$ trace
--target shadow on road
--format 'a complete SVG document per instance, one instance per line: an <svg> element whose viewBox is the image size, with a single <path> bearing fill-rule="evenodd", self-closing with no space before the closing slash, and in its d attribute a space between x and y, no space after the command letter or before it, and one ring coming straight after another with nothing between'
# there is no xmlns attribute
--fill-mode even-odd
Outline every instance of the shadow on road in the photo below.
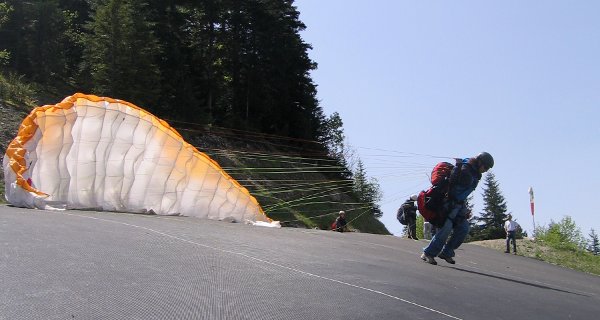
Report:
<svg viewBox="0 0 600 320"><path fill-rule="evenodd" d="M470 270L463 269L459 267L448 267L456 270L468 273L475 274L497 279L504 280L525 285L539 288L544 289L567 293L576 295L581 296L590 297L590 295L570 291L551 287L549 286L538 284L521 280L513 279L501 276Z"/></svg>

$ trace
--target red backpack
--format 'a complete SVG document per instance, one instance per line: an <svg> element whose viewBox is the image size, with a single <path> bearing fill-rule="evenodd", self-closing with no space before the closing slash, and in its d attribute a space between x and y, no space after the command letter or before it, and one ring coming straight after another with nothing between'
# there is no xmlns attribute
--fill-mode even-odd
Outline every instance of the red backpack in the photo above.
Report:
<svg viewBox="0 0 600 320"><path fill-rule="evenodd" d="M417 199L418 210L425 220L438 227L442 227L445 222L447 214L443 207L444 201L450 188L450 176L455 166L447 162L439 162L433 169L431 175L431 182L432 186L428 189L420 192Z"/></svg>
<svg viewBox="0 0 600 320"><path fill-rule="evenodd" d="M431 184L434 186L444 184L445 182L449 182L449 180L451 173L455 166L447 162L439 162L433 169L431 175Z"/></svg>

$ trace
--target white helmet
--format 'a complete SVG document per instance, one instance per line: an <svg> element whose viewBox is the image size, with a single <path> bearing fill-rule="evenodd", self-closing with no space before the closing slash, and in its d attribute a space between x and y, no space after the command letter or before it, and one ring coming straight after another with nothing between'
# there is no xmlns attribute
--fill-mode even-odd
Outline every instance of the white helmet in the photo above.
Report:
<svg viewBox="0 0 600 320"><path fill-rule="evenodd" d="M412 201L416 201L418 197L417 194L414 194L410 196L410 198Z"/></svg>

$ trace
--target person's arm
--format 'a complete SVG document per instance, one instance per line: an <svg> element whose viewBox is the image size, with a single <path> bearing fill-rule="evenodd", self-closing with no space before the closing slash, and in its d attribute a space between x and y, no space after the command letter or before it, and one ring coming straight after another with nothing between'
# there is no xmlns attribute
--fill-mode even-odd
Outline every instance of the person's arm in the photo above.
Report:
<svg viewBox="0 0 600 320"><path fill-rule="evenodd" d="M461 172L459 173L457 181L458 185L462 187L462 188L466 188L472 185L473 184L473 180L475 179L469 171L467 167L468 166L463 165L461 168Z"/></svg>
<svg viewBox="0 0 600 320"><path fill-rule="evenodd" d="M450 194L452 200L464 201L473 190L475 177L471 173L466 164L463 164L459 171L456 167L452 174L456 176L451 179L449 196Z"/></svg>
<svg viewBox="0 0 600 320"><path fill-rule="evenodd" d="M345 232L349 231L348 224L346 219L344 219L343 222L343 227L344 231L347 231Z"/></svg>

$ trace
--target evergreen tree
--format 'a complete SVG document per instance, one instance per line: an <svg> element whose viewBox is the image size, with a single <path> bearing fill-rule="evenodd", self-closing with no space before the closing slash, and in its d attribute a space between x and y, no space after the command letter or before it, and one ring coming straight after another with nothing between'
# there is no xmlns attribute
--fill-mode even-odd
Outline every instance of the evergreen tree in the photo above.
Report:
<svg viewBox="0 0 600 320"><path fill-rule="evenodd" d="M116 97L133 102L151 110L160 95L159 89L160 79L158 64L161 53L161 47L153 33L153 23L147 19L151 16L142 0L110 0L97 5L92 20L87 26L90 32L86 40L86 47L84 53L85 66L89 71L93 79L93 89L96 94Z"/></svg>
<svg viewBox="0 0 600 320"><path fill-rule="evenodd" d="M473 213L474 208L473 199L473 194L470 194L467 198L465 202L465 205L468 211L469 213L470 211L470 216L468 219L471 225L476 221L476 218L474 212Z"/></svg>
<svg viewBox="0 0 600 320"><path fill-rule="evenodd" d="M71 33L73 13L63 6L64 1L56 0L22 1L8 0L0 3L0 20L2 20L3 12L7 13L4 20L5 26L1 28L0 33L3 49L10 54L11 59L8 65L15 72L25 75L30 79L47 87L61 89L65 86L79 61L79 55L72 56L70 49L77 45L71 41Z"/></svg>
<svg viewBox="0 0 600 320"><path fill-rule="evenodd" d="M10 15L13 9L9 4L4 2L0 2L0 36L4 40L3 34L3 30L2 26L8 22L10 18ZM10 53L7 49L0 47L0 67L9 63L10 57Z"/></svg>
<svg viewBox="0 0 600 320"><path fill-rule="evenodd" d="M595 255L600 255L600 244L597 233L596 233L594 229L591 229L589 236L590 237L588 250L594 254Z"/></svg>
<svg viewBox="0 0 600 320"><path fill-rule="evenodd" d="M334 112L330 117L326 118L323 124L323 132L322 137L318 140L327 146L328 153L331 158L338 159L340 160L344 158L344 144L345 136L343 130L343 122L338 112Z"/></svg>
<svg viewBox="0 0 600 320"><path fill-rule="evenodd" d="M31 2L27 1L8 0L3 2L3 9L5 16L4 21L0 35L2 40L0 44L5 51L10 53L9 68L39 82L44 82L53 77L61 60L61 52L58 39L63 31L60 25L60 13L56 1L48 0Z"/></svg>
<svg viewBox="0 0 600 320"><path fill-rule="evenodd" d="M64 56L65 60L64 73L65 81L67 82L78 91L83 92L91 92L91 79L89 79L89 74L82 74L80 67L82 62L84 48L85 48L85 34L84 26L89 19L90 9L90 2L87 0L59 0L59 5L62 11L64 32Z"/></svg>
<svg viewBox="0 0 600 320"><path fill-rule="evenodd" d="M69 45L65 36L66 26L65 17L62 10L59 7L58 0L45 0L43 1L33 2L31 8L30 41L27 48L29 59L30 73L33 79L41 83L54 86L65 82L67 67L65 50Z"/></svg>
<svg viewBox="0 0 600 320"><path fill-rule="evenodd" d="M493 172L488 172L485 178L483 192L484 209L476 219L477 223L480 227L480 231L479 235L481 239L498 239L503 238L507 235L504 229L504 223L507 218L507 206L504 198L502 194L498 183Z"/></svg>
<svg viewBox="0 0 600 320"><path fill-rule="evenodd" d="M470 226L469 233L465 241L466 242L482 240L483 239L482 232L482 226L478 224L478 217L475 213L474 210L473 198L473 194L470 194L466 201L466 205L471 214L470 218L468 220Z"/></svg>
<svg viewBox="0 0 600 320"><path fill-rule="evenodd" d="M369 193L368 190L369 186L368 185L368 179L366 171L362 162L363 161L359 159L357 164L356 169L353 174L353 191L356 196L361 202L366 202L362 199L366 199L365 195Z"/></svg>
<svg viewBox="0 0 600 320"><path fill-rule="evenodd" d="M28 1L6 0L0 3L0 41L5 63L13 72L24 75L29 79L41 84L47 88L51 88L72 93L72 89L66 85L75 85L75 78L77 77L83 45L81 38L82 30L82 23L87 19L89 10L88 1L84 0L50 0ZM6 53L11 58L8 62Z"/></svg>
<svg viewBox="0 0 600 320"><path fill-rule="evenodd" d="M165 79L163 88L166 104L172 106L168 113L172 117L205 124L214 124L223 125L229 111L227 99L227 89L230 79L225 73L226 46L224 40L228 32L223 21L226 5L222 1L211 0L207 1L185 1L176 5L171 1L166 2L158 1L159 5L158 11L162 13L162 19L158 33L165 44L165 56L162 71Z"/></svg>
<svg viewBox="0 0 600 320"><path fill-rule="evenodd" d="M0 6L0 59L8 69L44 84L70 84L78 90L128 100L169 118L299 138L293 142L304 148L314 145L303 140L318 141L323 135L325 117L316 97L316 88L309 74L317 66L308 56L309 45L302 40L300 33L305 27L292 0L269 0L253 1L219 0L194 1L190 0L42 0L36 1L2 0ZM60 88L61 95L74 92L69 88ZM320 145L315 152L322 153L328 150Z"/></svg>
<svg viewBox="0 0 600 320"><path fill-rule="evenodd" d="M231 10L223 10L222 21L226 34L222 37L225 53L222 61L225 69L224 75L228 82L227 102L227 107L231 109L225 122L237 127L242 125L261 128L263 132L311 140L318 140L324 116L316 98L316 89L308 73L317 67L308 57L309 45L303 42L299 34L305 27L299 19L299 13L291 0L239 1L232 0L222 2Z"/></svg>
<svg viewBox="0 0 600 320"><path fill-rule="evenodd" d="M347 158L348 154L348 149L345 143L345 137L343 129L343 123L340 115L335 111L331 116L325 119L322 126L321 135L319 140L327 151L328 157L336 161L339 168L343 168L339 174L342 179L352 179L352 172L348 170L349 166Z"/></svg>
<svg viewBox="0 0 600 320"><path fill-rule="evenodd" d="M23 1L13 0L1 1L0 8L0 40L0 49L2 53L3 61L6 66L6 69L19 74L25 74L28 69L28 64L27 45L30 41L27 33L29 17L25 12L26 5Z"/></svg>
<svg viewBox="0 0 600 320"><path fill-rule="evenodd" d="M353 190L359 201L365 205L376 218L380 218L383 214L377 202L381 200L382 194L380 187L376 179L367 177L367 173L361 160L359 159L357 164L357 168L354 174L354 179Z"/></svg>

